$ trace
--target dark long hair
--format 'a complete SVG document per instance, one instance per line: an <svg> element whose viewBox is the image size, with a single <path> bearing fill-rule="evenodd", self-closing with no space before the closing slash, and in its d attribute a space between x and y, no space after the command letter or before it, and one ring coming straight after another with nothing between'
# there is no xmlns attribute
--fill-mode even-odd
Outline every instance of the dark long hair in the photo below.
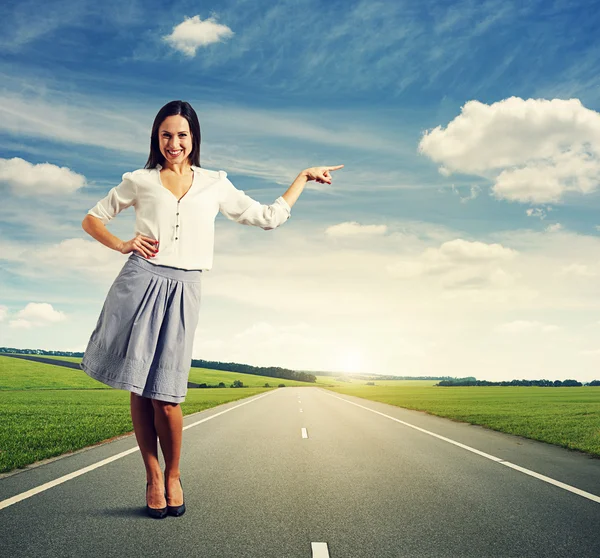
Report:
<svg viewBox="0 0 600 558"><path fill-rule="evenodd" d="M150 153L144 168L149 169L155 168L157 164L164 165L164 157L160 151L158 135L159 128L162 123L168 116L179 115L183 117L188 121L190 130L192 137L192 150L188 157L190 164L196 166L200 167L200 152L201 136L199 120L195 111L189 103L185 101L177 100L168 103L161 108L156 116L152 127L150 149Z"/></svg>

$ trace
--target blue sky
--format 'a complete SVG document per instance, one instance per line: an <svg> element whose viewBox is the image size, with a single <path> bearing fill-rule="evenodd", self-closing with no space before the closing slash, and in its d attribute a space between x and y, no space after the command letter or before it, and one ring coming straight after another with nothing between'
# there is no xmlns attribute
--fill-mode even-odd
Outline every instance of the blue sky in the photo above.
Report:
<svg viewBox="0 0 600 558"><path fill-rule="evenodd" d="M323 369L398 374L474 375L483 379L596 377L600 359L599 262L600 102L599 44L596 39L600 13L591 2L350 2L288 1L154 2L22 1L2 10L1 29L0 178L3 206L0 224L0 345L83 351L110 285L126 258L98 244L80 228L85 213L130 171L145 165L152 121L159 108L172 99L187 99L198 112L202 130L202 167L226 170L233 183L263 203L272 203L307 166L344 164L331 186L309 185L292 211L292 219L270 233L218 218L214 269L205 275L203 303L193 357L316 370ZM134 213L130 208L108 225L122 240L133 237Z"/></svg>

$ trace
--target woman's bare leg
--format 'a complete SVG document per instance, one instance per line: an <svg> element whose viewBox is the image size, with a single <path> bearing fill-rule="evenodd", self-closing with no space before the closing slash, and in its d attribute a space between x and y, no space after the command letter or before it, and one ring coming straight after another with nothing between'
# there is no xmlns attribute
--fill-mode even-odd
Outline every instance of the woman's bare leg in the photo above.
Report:
<svg viewBox="0 0 600 558"><path fill-rule="evenodd" d="M131 415L137 442L140 449L146 470L146 475L148 484L147 499L148 505L152 508L162 508L166 505L164 493L164 481L158 457L157 432L154 423L154 408L151 399L147 398L131 393L130 401L131 405Z"/></svg>
<svg viewBox="0 0 600 558"><path fill-rule="evenodd" d="M165 480L167 495L167 504L173 506L180 506L183 502L183 493L179 482L180 476L180 469L179 469L182 440L183 420L183 415L179 404L172 403L156 400L151 400L154 407L154 422L160 443L165 462Z"/></svg>

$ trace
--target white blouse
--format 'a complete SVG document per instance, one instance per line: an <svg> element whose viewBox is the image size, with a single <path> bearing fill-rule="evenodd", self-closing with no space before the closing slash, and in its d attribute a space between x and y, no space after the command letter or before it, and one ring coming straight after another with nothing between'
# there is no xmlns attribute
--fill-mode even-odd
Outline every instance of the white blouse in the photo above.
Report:
<svg viewBox="0 0 600 558"><path fill-rule="evenodd" d="M271 230L286 222L290 215L290 207L283 197L278 197L272 205L263 205L235 187L228 179L226 171L213 171L192 165L193 175L192 186L179 201L172 192L162 185L160 174L161 164L152 169L141 169L123 174L121 183L109 191L108 195L87 212L106 224L121 211L133 205L136 213L135 232L159 241L159 250L155 257L146 259L154 264L186 269L209 270L213 264L215 218L219 211L228 218L242 224L258 226L266 230Z"/></svg>

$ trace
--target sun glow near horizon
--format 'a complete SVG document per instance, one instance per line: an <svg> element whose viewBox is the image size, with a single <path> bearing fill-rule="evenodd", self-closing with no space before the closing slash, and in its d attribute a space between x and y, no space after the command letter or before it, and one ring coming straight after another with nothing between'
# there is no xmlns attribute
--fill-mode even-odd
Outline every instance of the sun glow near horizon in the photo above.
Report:
<svg viewBox="0 0 600 558"><path fill-rule="evenodd" d="M356 349L345 349L338 352L336 369L341 372L346 373L363 373L364 357L363 351Z"/></svg>

